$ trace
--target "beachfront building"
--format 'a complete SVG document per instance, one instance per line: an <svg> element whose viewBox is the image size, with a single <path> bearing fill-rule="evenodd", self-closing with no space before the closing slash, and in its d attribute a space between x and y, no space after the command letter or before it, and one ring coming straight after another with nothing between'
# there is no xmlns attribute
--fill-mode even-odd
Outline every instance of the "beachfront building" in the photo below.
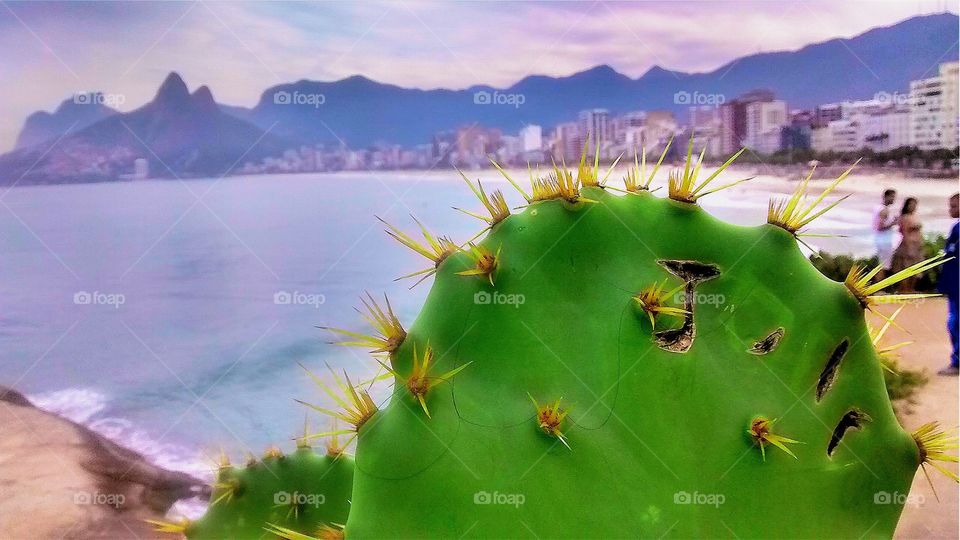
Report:
<svg viewBox="0 0 960 540"><path fill-rule="evenodd" d="M911 114L909 105L891 105L871 114L861 116L858 122L861 142L860 146L879 152L889 151L904 146L911 146Z"/></svg>
<svg viewBox="0 0 960 540"><path fill-rule="evenodd" d="M910 88L911 122L911 142L921 150L933 150L941 148L955 148L958 143L957 104L958 62L940 64L938 75L930 78L911 81Z"/></svg>
<svg viewBox="0 0 960 540"><path fill-rule="evenodd" d="M815 152L853 152L862 148L862 141L859 122L849 120L835 120L830 122L825 126L813 129L811 133L811 146Z"/></svg>
<svg viewBox="0 0 960 540"><path fill-rule="evenodd" d="M590 151L591 155L598 142L601 149L607 146L610 141L610 132L611 124L608 110L604 109L589 109L579 113L579 122L580 134L583 140L589 141Z"/></svg>
<svg viewBox="0 0 960 540"><path fill-rule="evenodd" d="M574 160L578 159L584 144L585 139L581 138L580 131L580 126L578 122L566 122L556 126L550 147L554 156L558 162L561 160Z"/></svg>
<svg viewBox="0 0 960 540"><path fill-rule="evenodd" d="M755 89L721 105L718 114L719 126L718 124L719 151L724 154L734 153L744 146L747 135L747 124L746 109L749 104L759 102L773 102L775 98L773 91L762 89Z"/></svg>
<svg viewBox="0 0 960 540"><path fill-rule="evenodd" d="M526 125L520 130L519 135L521 142L521 149L522 153L537 152L541 151L543 146L542 129L540 125Z"/></svg>
<svg viewBox="0 0 960 540"><path fill-rule="evenodd" d="M782 129L789 124L787 106L785 102L780 100L758 101L747 104L745 108L746 122L745 136L743 142L744 146L748 147L757 153L768 154L774 153L780 149L781 135Z"/></svg>
<svg viewBox="0 0 960 540"><path fill-rule="evenodd" d="M616 147L630 148L642 144L647 115L645 111L632 111L614 118L611 123L611 140Z"/></svg>
<svg viewBox="0 0 960 540"><path fill-rule="evenodd" d="M958 111L958 84L960 84L960 62L951 62L940 65L940 76L943 81L943 91L944 147L950 149L957 148L960 143L960 111Z"/></svg>
<svg viewBox="0 0 960 540"><path fill-rule="evenodd" d="M817 106L814 111L814 116L813 125L820 127L825 127L832 121L843 119L842 105L839 103L832 103Z"/></svg>

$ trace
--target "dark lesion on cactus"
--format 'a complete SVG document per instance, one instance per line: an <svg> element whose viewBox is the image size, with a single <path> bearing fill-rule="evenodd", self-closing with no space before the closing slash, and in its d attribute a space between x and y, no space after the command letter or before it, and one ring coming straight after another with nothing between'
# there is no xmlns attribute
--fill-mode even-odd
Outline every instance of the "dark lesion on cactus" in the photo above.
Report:
<svg viewBox="0 0 960 540"><path fill-rule="evenodd" d="M717 265L687 260L659 260L657 263L685 282L684 293L684 309L686 313L682 327L654 333L654 341L659 348L671 352L684 353L690 350L696 335L696 329L694 319L694 295L696 286L702 282L716 277L721 273Z"/></svg>
<svg viewBox="0 0 960 540"><path fill-rule="evenodd" d="M831 456L837 447L849 429L861 429L864 423L871 421L870 417L861 411L856 409L851 409L843 415L834 429L827 447L827 455Z"/></svg>
<svg viewBox="0 0 960 540"><path fill-rule="evenodd" d="M849 348L849 340L844 339L833 351L822 371L819 377L816 390L816 401L819 402L834 383L840 363Z"/></svg>
<svg viewBox="0 0 960 540"><path fill-rule="evenodd" d="M773 351L778 345L784 335L785 331L783 327L779 327L762 339L754 343L754 344L747 352L757 355L764 355Z"/></svg>

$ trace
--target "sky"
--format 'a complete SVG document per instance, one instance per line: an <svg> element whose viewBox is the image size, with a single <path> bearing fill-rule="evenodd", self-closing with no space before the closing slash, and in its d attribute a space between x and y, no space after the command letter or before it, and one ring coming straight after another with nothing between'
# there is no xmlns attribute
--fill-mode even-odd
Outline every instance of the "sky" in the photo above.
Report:
<svg viewBox="0 0 960 540"><path fill-rule="evenodd" d="M741 56L763 51L788 50L837 37L852 37L873 27L890 25L915 15L946 11L957 13L960 0L858 0L707 1L459 2L223 2L202 0L150 2L27 2L0 0L0 129L0 151L11 148L26 116L37 110L51 110L75 93L95 90L107 93L120 110L133 110L149 100L169 71L179 71L191 89L206 83L219 103L252 107L268 86L302 79L337 80L357 73L382 82L417 88L464 88L478 83L505 87L530 74L565 76L603 63L636 78L655 65L679 71L711 71Z"/></svg>

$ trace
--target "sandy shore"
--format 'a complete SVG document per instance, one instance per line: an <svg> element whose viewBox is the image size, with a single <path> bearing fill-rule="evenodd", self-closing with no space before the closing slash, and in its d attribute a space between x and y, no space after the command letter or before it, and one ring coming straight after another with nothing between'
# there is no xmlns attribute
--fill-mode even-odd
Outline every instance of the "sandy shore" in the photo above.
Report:
<svg viewBox="0 0 960 540"><path fill-rule="evenodd" d="M79 425L33 407L22 395L0 386L0 503L0 539L85 539L158 538L143 519L161 519L175 501L198 494L205 495L208 489L203 483L183 473L167 471L146 462L142 456L115 444Z"/></svg>
<svg viewBox="0 0 960 540"><path fill-rule="evenodd" d="M949 355L949 341L945 327L946 303L944 299L937 298L906 307L897 320L904 330L891 327L883 341L891 344L906 341L915 342L901 350L900 365L905 368L925 371L930 381L920 388L910 400L896 402L895 407L903 426L910 431L929 421L936 420L948 429L958 426L958 378L938 376L935 372L947 364ZM922 470L915 476L909 497L896 532L896 539L956 539L960 535L958 509L958 484L931 468L928 473L939 498L938 502ZM895 310L889 306L882 306L880 311L889 314ZM871 315L871 324L878 325L879 318ZM956 472L957 464L946 464L947 468Z"/></svg>

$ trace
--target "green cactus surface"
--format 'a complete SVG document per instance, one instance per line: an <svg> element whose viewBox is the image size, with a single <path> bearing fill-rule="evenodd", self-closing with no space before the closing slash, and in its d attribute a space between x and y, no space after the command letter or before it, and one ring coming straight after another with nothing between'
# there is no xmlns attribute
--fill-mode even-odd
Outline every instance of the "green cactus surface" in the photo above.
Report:
<svg viewBox="0 0 960 540"><path fill-rule="evenodd" d="M322 454L302 445L295 452L285 455L277 451L270 451L260 460L253 460L244 467L220 466L209 509L201 519L180 525L181 531L189 540L208 540L277 538L270 532L280 528L314 536L325 524L345 523L349 510L349 501L354 471L353 458L343 454Z"/></svg>

